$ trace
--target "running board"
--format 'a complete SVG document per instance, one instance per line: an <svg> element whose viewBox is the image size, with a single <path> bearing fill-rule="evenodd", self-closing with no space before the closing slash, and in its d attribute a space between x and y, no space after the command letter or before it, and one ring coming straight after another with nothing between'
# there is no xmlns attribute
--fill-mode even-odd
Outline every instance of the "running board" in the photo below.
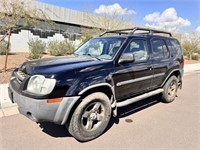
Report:
<svg viewBox="0 0 200 150"><path fill-rule="evenodd" d="M117 103L117 107L121 107L126 106L133 103L138 101L152 96L163 92L165 90L161 89L157 89L157 90L152 91L138 96L133 98L128 99L124 101L120 102Z"/></svg>

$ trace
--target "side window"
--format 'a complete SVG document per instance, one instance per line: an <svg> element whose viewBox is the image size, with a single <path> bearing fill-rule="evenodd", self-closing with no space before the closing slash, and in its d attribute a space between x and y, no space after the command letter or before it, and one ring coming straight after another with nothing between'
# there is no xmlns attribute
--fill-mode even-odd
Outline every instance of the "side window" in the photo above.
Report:
<svg viewBox="0 0 200 150"><path fill-rule="evenodd" d="M173 52L172 44L171 43L169 39L166 40L168 49L172 52Z"/></svg>
<svg viewBox="0 0 200 150"><path fill-rule="evenodd" d="M173 54L175 55L179 54L177 55L180 55L182 54L182 50L180 45L178 41L174 39L172 40L170 40L171 46L172 46Z"/></svg>
<svg viewBox="0 0 200 150"><path fill-rule="evenodd" d="M146 43L146 41L141 39L135 39L131 41L126 48L124 52L125 53L133 53L135 57L135 62L142 61L144 61L148 59L148 53Z"/></svg>
<svg viewBox="0 0 200 150"><path fill-rule="evenodd" d="M169 58L169 54L170 54L168 49L167 48L167 47L164 41L160 39L154 39L150 42L152 42L153 54L154 59L158 59Z"/></svg>

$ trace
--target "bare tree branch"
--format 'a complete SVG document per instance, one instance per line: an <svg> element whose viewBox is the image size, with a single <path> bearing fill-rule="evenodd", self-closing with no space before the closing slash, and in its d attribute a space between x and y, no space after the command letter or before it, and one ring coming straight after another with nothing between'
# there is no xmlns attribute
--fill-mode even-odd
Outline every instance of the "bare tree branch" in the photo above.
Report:
<svg viewBox="0 0 200 150"><path fill-rule="evenodd" d="M85 14L86 17L85 18L90 25L91 23L93 27L95 27L94 29L97 33L98 34L103 31L110 30L119 29L121 28L132 27L134 26L133 23L130 23L130 19L131 21L133 17L132 15L122 15L117 12L117 10L112 13L113 14L107 13L103 13L100 15L88 13Z"/></svg>
<svg viewBox="0 0 200 150"><path fill-rule="evenodd" d="M200 55L200 33L196 32L189 32L191 33L187 33L184 35L183 36L182 44L185 51L186 55L188 55L189 59L191 59L193 54L195 53L199 53Z"/></svg>
<svg viewBox="0 0 200 150"><path fill-rule="evenodd" d="M34 0L0 0L0 8L1 28L4 28L5 31L9 31L5 34L1 40L2 41L8 34L8 43L7 47L5 63L4 68L5 72L7 68L7 65L8 53L10 46L10 37L12 33L13 29L20 28L19 25L20 21L22 21L23 26L36 26L42 21L51 22L50 19L41 9L34 7L31 5Z"/></svg>

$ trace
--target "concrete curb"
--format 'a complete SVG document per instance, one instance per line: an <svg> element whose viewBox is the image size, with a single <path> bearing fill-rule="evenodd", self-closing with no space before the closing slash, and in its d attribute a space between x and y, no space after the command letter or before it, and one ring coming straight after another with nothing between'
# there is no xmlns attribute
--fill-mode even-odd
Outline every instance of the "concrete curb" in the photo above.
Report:
<svg viewBox="0 0 200 150"><path fill-rule="evenodd" d="M17 104L16 103L12 103L8 95L8 84L1 84L0 87L0 117L8 116L12 115L17 114L19 113L17 108Z"/></svg>
<svg viewBox="0 0 200 150"><path fill-rule="evenodd" d="M200 71L200 63L196 63L198 64L188 64L184 65L184 71L185 73L190 72L196 71Z"/></svg>
<svg viewBox="0 0 200 150"><path fill-rule="evenodd" d="M17 105L12 106L10 105L6 106L8 107L2 108L0 110L0 119L2 117L14 115L19 113L17 106Z"/></svg>
<svg viewBox="0 0 200 150"><path fill-rule="evenodd" d="M0 87L0 108L13 107L17 105L15 104L13 104L10 99L8 93L8 84L1 84Z"/></svg>
<svg viewBox="0 0 200 150"><path fill-rule="evenodd" d="M9 98L8 93L8 84L1 84L0 87L0 117L5 116L16 114L18 113L17 106L14 102L14 105ZM200 63L196 64L188 64L184 66L184 73L187 74L193 72L200 71Z"/></svg>

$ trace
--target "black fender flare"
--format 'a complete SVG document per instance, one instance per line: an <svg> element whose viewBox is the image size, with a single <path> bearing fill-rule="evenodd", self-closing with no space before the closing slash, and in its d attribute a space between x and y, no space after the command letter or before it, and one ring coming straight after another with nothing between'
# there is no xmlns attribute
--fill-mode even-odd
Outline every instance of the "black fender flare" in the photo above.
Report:
<svg viewBox="0 0 200 150"><path fill-rule="evenodd" d="M161 85L161 87L163 87L172 74L178 71L181 76L182 79L183 75L183 71L180 69L173 69L167 76Z"/></svg>

